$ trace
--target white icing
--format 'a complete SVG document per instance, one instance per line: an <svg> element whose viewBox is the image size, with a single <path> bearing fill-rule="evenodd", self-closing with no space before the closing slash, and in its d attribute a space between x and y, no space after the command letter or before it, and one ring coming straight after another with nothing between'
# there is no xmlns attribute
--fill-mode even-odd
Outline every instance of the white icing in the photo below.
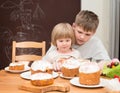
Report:
<svg viewBox="0 0 120 93"><path fill-rule="evenodd" d="M53 69L52 64L51 64L48 62L44 60L36 60L38 61L34 61L31 66L31 69L35 71L39 70L44 71L46 71L46 69L49 69L47 68L52 69Z"/></svg>
<svg viewBox="0 0 120 93"><path fill-rule="evenodd" d="M32 79L30 80L42 80L54 78L53 77L51 74L47 73L35 73L37 74L32 74L30 78Z"/></svg>
<svg viewBox="0 0 120 93"><path fill-rule="evenodd" d="M15 63L10 63L9 67L10 66L20 66L24 64L20 63L16 62L17 63L13 62Z"/></svg>
<svg viewBox="0 0 120 93"><path fill-rule="evenodd" d="M23 65L28 66L29 62L30 61L18 61L18 63L25 64Z"/></svg>
<svg viewBox="0 0 120 93"><path fill-rule="evenodd" d="M93 62L85 62L84 64L80 65L79 72L88 73L92 73L96 72L100 70L100 68L97 63Z"/></svg>
<svg viewBox="0 0 120 93"><path fill-rule="evenodd" d="M64 67L69 68L67 69L78 68L80 66L80 62L77 60L73 58L71 58L67 60L61 65Z"/></svg>

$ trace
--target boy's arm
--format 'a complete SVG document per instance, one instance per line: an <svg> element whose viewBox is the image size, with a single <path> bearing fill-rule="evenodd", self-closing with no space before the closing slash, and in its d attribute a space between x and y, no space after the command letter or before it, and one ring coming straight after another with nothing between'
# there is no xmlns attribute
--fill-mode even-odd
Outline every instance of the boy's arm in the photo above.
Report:
<svg viewBox="0 0 120 93"><path fill-rule="evenodd" d="M96 42L96 46L94 50L95 51L96 51L94 55L93 59L99 59L106 60L110 60L109 54L108 54L107 50L106 50L104 45L103 44L101 40L99 40Z"/></svg>

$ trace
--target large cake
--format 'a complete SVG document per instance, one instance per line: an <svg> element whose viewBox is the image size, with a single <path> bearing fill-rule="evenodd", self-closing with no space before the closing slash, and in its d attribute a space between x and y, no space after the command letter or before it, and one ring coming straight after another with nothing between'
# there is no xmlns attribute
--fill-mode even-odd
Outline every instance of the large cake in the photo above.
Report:
<svg viewBox="0 0 120 93"><path fill-rule="evenodd" d="M61 71L63 76L68 77L73 77L78 76L79 72L79 70L80 62L76 59L72 58L68 58L70 59L65 60L63 64L62 63Z"/></svg>
<svg viewBox="0 0 120 93"><path fill-rule="evenodd" d="M43 86L50 85L54 83L54 80L52 75L48 73L43 73L39 72L41 73L36 73L31 75L31 81L32 85L39 86Z"/></svg>
<svg viewBox="0 0 120 93"><path fill-rule="evenodd" d="M111 62L107 63L109 64L104 65L102 72L102 74L108 77L112 78L117 75L118 76L120 76L120 61L117 59L112 59Z"/></svg>
<svg viewBox="0 0 120 93"><path fill-rule="evenodd" d="M83 64L82 64L79 69L79 83L85 85L95 85L99 84L100 80L100 68L97 63L93 62L88 62Z"/></svg>
<svg viewBox="0 0 120 93"><path fill-rule="evenodd" d="M34 61L31 66L31 72L32 74L42 72L46 73L45 72L52 74L53 68L52 64L51 64L48 62L44 60L36 60L38 61Z"/></svg>

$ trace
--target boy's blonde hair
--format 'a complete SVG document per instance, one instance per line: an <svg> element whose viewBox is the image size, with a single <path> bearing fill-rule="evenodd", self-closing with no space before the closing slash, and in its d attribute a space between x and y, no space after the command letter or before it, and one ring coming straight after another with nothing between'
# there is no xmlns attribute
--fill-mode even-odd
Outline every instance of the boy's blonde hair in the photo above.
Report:
<svg viewBox="0 0 120 93"><path fill-rule="evenodd" d="M74 33L72 27L69 23L60 23L58 24L53 28L51 36L51 43L56 46L57 46L56 43L57 38L58 39L65 38L71 38L72 42L72 45L75 41Z"/></svg>
<svg viewBox="0 0 120 93"><path fill-rule="evenodd" d="M89 31L95 32L98 26L99 22L98 16L93 12L91 11L85 10L83 10L79 12L76 16L75 20L75 24L81 27L86 31L88 32Z"/></svg>

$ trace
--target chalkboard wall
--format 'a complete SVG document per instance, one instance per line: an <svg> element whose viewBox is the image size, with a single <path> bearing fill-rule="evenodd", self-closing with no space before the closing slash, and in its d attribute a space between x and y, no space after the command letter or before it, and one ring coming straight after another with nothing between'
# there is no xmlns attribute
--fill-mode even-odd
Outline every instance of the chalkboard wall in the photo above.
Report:
<svg viewBox="0 0 120 93"><path fill-rule="evenodd" d="M20 41L41 41L45 40L47 43L47 50L50 46L50 37L51 31L54 26L55 25L60 22L68 22L72 24L73 21L74 23L75 16L80 10L80 0L0 0L0 69L2 69L7 66L8 66L11 61L11 57L12 43L13 40Z"/></svg>

